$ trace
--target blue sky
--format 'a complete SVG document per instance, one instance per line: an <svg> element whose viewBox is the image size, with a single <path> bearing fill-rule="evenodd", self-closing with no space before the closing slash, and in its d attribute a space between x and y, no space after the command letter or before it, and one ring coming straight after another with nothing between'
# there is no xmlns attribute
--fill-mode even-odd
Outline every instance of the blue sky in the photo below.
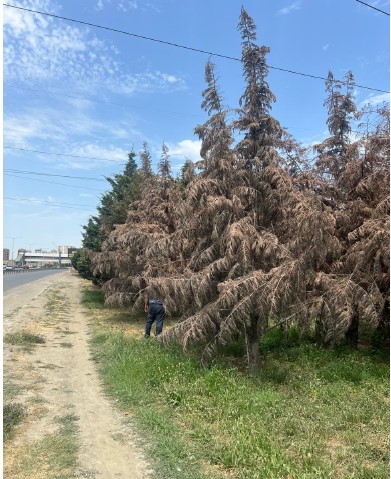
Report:
<svg viewBox="0 0 391 479"><path fill-rule="evenodd" d="M209 55L3 6L3 147L3 225L4 247L50 249L63 244L81 246L81 228L96 211L100 196L109 186L102 178L122 172L129 150L140 152L143 141L149 142L154 164L158 161L163 140L168 146L174 175L187 158L198 160L200 143L193 133L194 126L205 121L206 115L200 108L204 86L204 67ZM242 3L255 21L259 43L271 47L268 62L270 66L325 77L330 69L337 79L351 69L358 84L389 91L389 17L352 0L81 0L9 0L9 4L58 15L237 58L241 57L241 40L237 28ZM272 69L267 80L277 98L272 113L297 140L307 145L323 140L327 134L324 81ZM240 62L212 56L226 105L236 108L244 87ZM355 92L357 105L361 106L366 102L378 103L389 98L388 94L356 87ZM367 0L370 4L388 12L389 0Z"/></svg>

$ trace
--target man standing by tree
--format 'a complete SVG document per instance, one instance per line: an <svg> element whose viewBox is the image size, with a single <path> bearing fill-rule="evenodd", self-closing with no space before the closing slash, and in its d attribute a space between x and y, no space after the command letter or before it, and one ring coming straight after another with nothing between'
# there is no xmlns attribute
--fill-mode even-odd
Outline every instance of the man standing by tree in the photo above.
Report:
<svg viewBox="0 0 391 479"><path fill-rule="evenodd" d="M152 297L145 297L144 304L144 309L146 313L148 313L146 324L145 334L145 338L149 338L152 326L155 321L156 321L155 337L162 333L163 329L163 323L165 315L165 309L162 301L159 296L155 295L150 296Z"/></svg>

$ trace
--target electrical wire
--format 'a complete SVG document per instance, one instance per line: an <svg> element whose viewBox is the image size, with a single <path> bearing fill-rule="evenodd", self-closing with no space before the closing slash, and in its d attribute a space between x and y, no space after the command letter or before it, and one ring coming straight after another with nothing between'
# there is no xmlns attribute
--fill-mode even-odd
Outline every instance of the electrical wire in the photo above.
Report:
<svg viewBox="0 0 391 479"><path fill-rule="evenodd" d="M95 209L97 208L89 205L81 205L70 203L54 202L43 200L37 200L29 198L12 197L4 196L3 198L8 200L17 201L39 205L42 204L58 207L62 207L66 208L77 209L87 211L91 211L91 208ZM79 208L84 206L88 208Z"/></svg>
<svg viewBox="0 0 391 479"><path fill-rule="evenodd" d="M113 102L94 99L84 97L65 94L60 92L56 92L48 90L36 89L29 88L22 86L8 85L8 87L18 90L25 90L47 94L54 96L61 96L88 101L101 103L124 107L137 108L174 114L191 116L196 117L201 117L201 113L200 115L183 112L177 112L165 110L151 108L142 106L126 105ZM283 127L289 130L292 129L296 129L312 131L318 131L318 129L301 127ZM114 161L110 160L104 159L106 161ZM25 151L30 151L29 149Z"/></svg>
<svg viewBox="0 0 391 479"><path fill-rule="evenodd" d="M11 169L4 169L5 172L29 174L41 176L60 177L64 178L68 178L84 180L103 181L107 181L106 179L94 177L88 177L76 176L66 175L54 174L38 172L21 170Z"/></svg>
<svg viewBox="0 0 391 479"><path fill-rule="evenodd" d="M367 6L375 10L388 16L390 16L390 14L382 10L360 0L356 0L357 2Z"/></svg>
<svg viewBox="0 0 391 479"><path fill-rule="evenodd" d="M40 150L36 150L25 148L20 148L8 146L4 146L2 147L8 149L12 150L16 150L26 152L31 152L35 153L52 155L66 157L70 157L82 159L88 159L114 162L118 165L120 166L128 164L125 162L121 162L114 160L107 159L103 158L95 157L79 156L54 152L49 152ZM155 166L159 164L159 163L152 162L150 166Z"/></svg>
<svg viewBox="0 0 391 479"><path fill-rule="evenodd" d="M42 182L59 185L85 190L90 190L102 192L101 190L94 188L85 187L81 186L66 184L58 182L54 182L45 180L41 180L34 178L29 178L25 176L21 176L17 174L3 173L3 176L7 176L17 178L29 180L31 181Z"/></svg>
<svg viewBox="0 0 391 479"><path fill-rule="evenodd" d="M40 11L3 3L4 6L50 17L68 21L92 27L114 32L141 39L168 45L174 47L218 57L240 62L243 61L239 58L214 52L208 51L171 42L121 30L84 21ZM326 82L327 78L320 76L296 71L280 67L277 67L269 65L270 69L281 71L314 79L320 79ZM385 93L391 93L388 91L354 83L355 87ZM343 84L347 83L343 81L339 82Z"/></svg>
<svg viewBox="0 0 391 479"><path fill-rule="evenodd" d="M32 152L42 154L48 154L58 156L68 157L80 159L87 159L98 160L103 161L114 162L119 165L123 165L127 163L123 162L118 162L120 161L105 158L97 157L80 156L78 155L66 154L54 152L41 151L37 150L22 148L13 147L4 145L3 147L6 149L17 150L21 151Z"/></svg>

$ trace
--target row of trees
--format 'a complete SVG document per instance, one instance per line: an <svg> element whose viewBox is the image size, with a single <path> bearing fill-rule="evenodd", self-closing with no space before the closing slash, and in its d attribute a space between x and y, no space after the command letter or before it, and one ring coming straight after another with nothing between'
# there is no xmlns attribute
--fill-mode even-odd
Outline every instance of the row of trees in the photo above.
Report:
<svg viewBox="0 0 391 479"><path fill-rule="evenodd" d="M163 145L157 175L153 172L147 143L140 155L141 166L137 169L134 153L129 154L129 161L123 174L109 180L113 189L102 198L98 217L92 218L84 229L82 254L86 257L93 277L101 281L107 305L133 305L141 308L144 295L156 291L165 298L167 309L179 317L178 323L161 336L161 342L179 341L185 349L194 345L201 346L203 364L207 363L219 347L244 338L246 362L251 369L259 363L259 343L261 336L272 327L294 323L304 332L315 328L319 339L325 344L332 345L344 339L353 345L357 344L359 325L365 323L373 329L388 329L389 323L389 112L386 107L357 111L353 95L354 79L350 71L343 81L336 81L331 72L326 83L329 138L314 147L315 158L286 132L271 114L272 103L276 100L267 82L268 69L266 58L270 48L256 44L256 26L243 7L238 27L242 40L242 60L245 88L233 121L227 121L229 110L225 108L212 61L206 64L202 107L208 114L207 122L194 128L201 141L201 161L195 165L187 161L178 180L172 178L168 147ZM360 133L352 131L352 125L359 123Z"/></svg>

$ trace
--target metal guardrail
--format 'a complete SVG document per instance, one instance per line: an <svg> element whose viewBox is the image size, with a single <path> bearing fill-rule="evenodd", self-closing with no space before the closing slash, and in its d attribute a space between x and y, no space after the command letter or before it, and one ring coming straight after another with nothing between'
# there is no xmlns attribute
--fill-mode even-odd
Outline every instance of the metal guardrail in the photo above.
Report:
<svg viewBox="0 0 391 479"><path fill-rule="evenodd" d="M14 274L31 272L40 271L50 271L60 269L64 270L69 269L69 267L65 267L63 268L39 268L19 269L13 269L3 270L3 275L10 274Z"/></svg>

